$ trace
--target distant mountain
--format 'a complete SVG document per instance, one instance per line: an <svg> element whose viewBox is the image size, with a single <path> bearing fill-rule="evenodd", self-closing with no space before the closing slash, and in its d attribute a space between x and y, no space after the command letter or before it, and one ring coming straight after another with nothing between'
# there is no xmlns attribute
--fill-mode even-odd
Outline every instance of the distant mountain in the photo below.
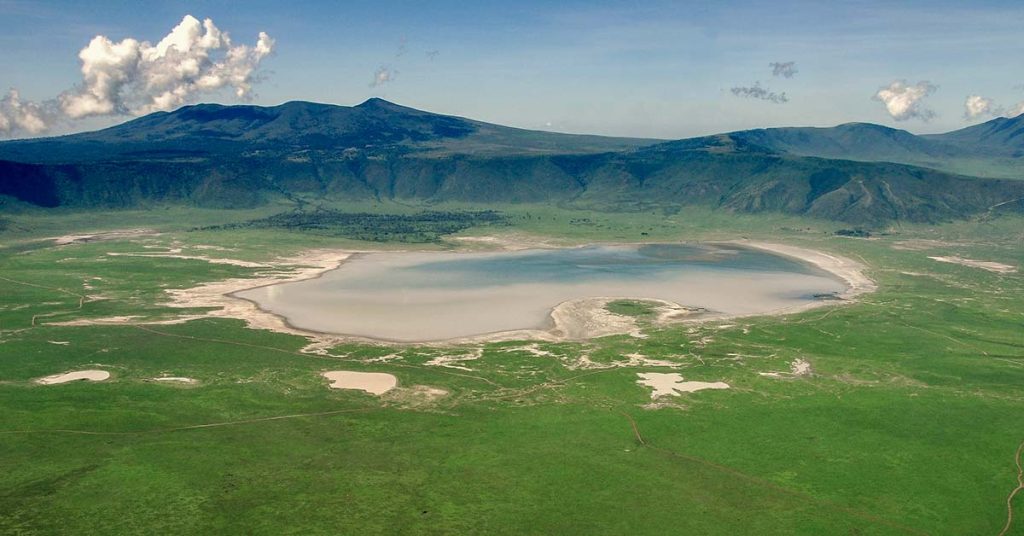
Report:
<svg viewBox="0 0 1024 536"><path fill-rule="evenodd" d="M203 104L184 107L172 112L158 112L103 130L52 138L22 140L0 143L0 159L37 163L51 163L169 158L185 159L226 154L290 154L300 151L343 151L349 149L385 154L415 153L420 155L469 154L569 154L619 151L653 143L660 140L584 136L525 130L421 111L391 103L380 98L372 98L357 106L350 107L295 101L272 107Z"/></svg>
<svg viewBox="0 0 1024 536"><path fill-rule="evenodd" d="M850 124L828 129L762 129L668 142L527 131L411 109L375 98L352 108L294 101L277 107L200 105L144 117L104 130L61 137L0 143L0 194L39 206L87 209L149 206L161 202L227 208L255 206L277 197L430 202L460 201L480 204L537 202L614 211L653 209L676 210L692 204L740 212L782 212L877 227L896 221L929 222L965 217L998 207L1022 208L1024 181L968 177L897 162L960 162L965 146L984 147L995 157L978 157L980 162L1017 159L1010 147L1020 139L1014 120L985 123L992 128L949 133L949 138L916 136L907 132L869 124Z"/></svg>
<svg viewBox="0 0 1024 536"><path fill-rule="evenodd" d="M1013 119L998 118L982 124L944 134L918 136L906 131L868 123L851 123L829 128L797 127L762 129L733 132L725 136L771 150L796 155L874 162L904 163L973 176L1024 179L1024 115Z"/></svg>
<svg viewBox="0 0 1024 536"><path fill-rule="evenodd" d="M931 142L906 131L868 123L847 123L832 128L795 127L751 130L731 133L731 136L771 149L796 155L857 160L898 162L913 159L942 159L956 153L955 149Z"/></svg>
<svg viewBox="0 0 1024 536"><path fill-rule="evenodd" d="M1014 118L1006 118L1000 117L978 125L943 134L920 136L932 142L952 146L986 156L991 156L1017 158L1024 158L1024 113Z"/></svg>

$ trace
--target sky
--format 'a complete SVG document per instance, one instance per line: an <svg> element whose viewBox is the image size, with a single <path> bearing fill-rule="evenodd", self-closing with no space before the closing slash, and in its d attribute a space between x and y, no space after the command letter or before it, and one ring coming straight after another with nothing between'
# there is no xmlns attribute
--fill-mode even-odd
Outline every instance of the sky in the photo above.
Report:
<svg viewBox="0 0 1024 536"><path fill-rule="evenodd" d="M866 1L834 2L777 0L772 2L604 1L435 2L333 1L80 2L0 0L0 138L52 135L107 126L143 114L198 102L277 104L295 99L353 106L373 96L425 110L524 128L565 132L673 139L742 129L781 126L830 126L847 122L872 122L920 133L945 132L1024 110L1024 1Z"/></svg>

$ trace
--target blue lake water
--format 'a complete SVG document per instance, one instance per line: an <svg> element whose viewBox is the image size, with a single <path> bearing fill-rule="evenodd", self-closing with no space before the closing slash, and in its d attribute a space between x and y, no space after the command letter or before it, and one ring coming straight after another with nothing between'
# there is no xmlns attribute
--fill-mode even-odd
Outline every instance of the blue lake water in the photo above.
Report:
<svg viewBox="0 0 1024 536"><path fill-rule="evenodd" d="M432 341L523 329L542 329L550 325L550 310L564 301L594 297L648 298L701 307L723 314L752 314L772 312L808 303L817 295L843 291L844 283L826 272L793 259L743 247L712 245L659 244L599 246L492 253L388 252L360 254L317 279L286 283L236 293L287 319L291 325L308 330L396 341Z"/></svg>

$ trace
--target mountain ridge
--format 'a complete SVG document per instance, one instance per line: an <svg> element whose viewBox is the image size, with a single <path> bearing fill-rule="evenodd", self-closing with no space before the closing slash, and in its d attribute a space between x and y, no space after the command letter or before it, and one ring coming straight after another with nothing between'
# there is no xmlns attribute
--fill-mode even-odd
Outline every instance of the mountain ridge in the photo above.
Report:
<svg viewBox="0 0 1024 536"><path fill-rule="evenodd" d="M417 110L377 98L371 98L355 106L341 106L303 101L292 101L274 106L200 104L185 106L170 112L157 112L100 130L49 138L38 138L0 142L0 158L27 163L54 163L58 161L51 148L60 145L65 152L70 150L76 160L105 160L129 158L143 147L148 151L165 150L203 155L240 151L239 146L264 149L285 146L322 150L375 147L382 151L444 154L450 150L472 154L493 153L586 153L624 150L649 144L660 140L565 134L521 129Z"/></svg>
<svg viewBox="0 0 1024 536"><path fill-rule="evenodd" d="M875 162L888 162L908 164L961 174L994 178L1024 178L1024 117L997 118L987 122L942 134L916 135L907 131L870 123L847 123L831 127L785 127L739 131L726 134L770 149L797 155Z"/></svg>
<svg viewBox="0 0 1024 536"><path fill-rule="evenodd" d="M104 130L61 137L0 143L0 194L38 206L62 206L82 209L139 207L154 203L180 203L225 208L256 206L281 195L350 200L394 200L427 203L454 201L473 203L547 203L608 210L672 209L698 204L738 212L781 212L880 227L895 221L927 222L969 217L997 206L1018 207L1013 201L1024 197L1024 181L963 176L905 160L931 159L938 163L960 162L960 152L984 146L1015 164L1016 120L989 122L983 129L956 131L946 138L930 139L880 125L851 123L829 128L800 127L743 131L672 141L598 137L530 131L412 109L377 98L349 107L295 101L274 107L199 104L143 117Z"/></svg>

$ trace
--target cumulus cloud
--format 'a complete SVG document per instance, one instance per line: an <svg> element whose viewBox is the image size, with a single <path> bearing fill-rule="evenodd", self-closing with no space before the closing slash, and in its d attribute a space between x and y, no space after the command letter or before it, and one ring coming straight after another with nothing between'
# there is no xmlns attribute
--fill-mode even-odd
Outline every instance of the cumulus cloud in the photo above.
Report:
<svg viewBox="0 0 1024 536"><path fill-rule="evenodd" d="M17 90L11 89L8 94L0 98L0 134L4 134L16 132L22 132L32 135L43 133L54 120L58 112L53 101L41 104L22 100Z"/></svg>
<svg viewBox="0 0 1024 536"><path fill-rule="evenodd" d="M968 120L986 116L1004 116L1009 118L1013 118L1024 114L1024 101L1018 103L1008 108L1000 105L997 105L993 99L982 97L978 95L971 95L966 98L964 118Z"/></svg>
<svg viewBox="0 0 1024 536"><path fill-rule="evenodd" d="M375 72L372 80L369 86L374 88L381 87L395 80L399 72L386 65L381 65Z"/></svg>
<svg viewBox="0 0 1024 536"><path fill-rule="evenodd" d="M257 70L262 61L274 51L275 41L264 32L260 32L254 45L233 44L229 35L216 26L210 18L201 21L187 14L175 28L156 44L131 38L115 41L105 36L96 36L79 53L82 77L80 84L41 104L23 102L14 90L0 103L0 134L37 134L47 131L56 122L96 116L126 115L131 116L172 109L193 101L200 95L230 88L237 98L245 100L251 98L253 85L259 81Z"/></svg>
<svg viewBox="0 0 1024 536"><path fill-rule="evenodd" d="M730 90L732 94L738 97L749 98L753 98L767 101L778 104L784 104L790 100L785 93L776 93L761 86L760 82L756 82L751 86L744 87L742 86L732 87Z"/></svg>
<svg viewBox="0 0 1024 536"><path fill-rule="evenodd" d="M979 117L1000 115L1003 112L1002 107L996 105L993 99L980 96L981 95L969 95L965 101L965 110L964 115L966 119L975 119Z"/></svg>
<svg viewBox="0 0 1024 536"><path fill-rule="evenodd" d="M768 64L772 69L772 76L774 77L793 78L798 72L794 61L790 61L788 62L772 62Z"/></svg>
<svg viewBox="0 0 1024 536"><path fill-rule="evenodd" d="M884 104L888 113L897 121L902 121L914 118L927 121L936 116L933 111L923 106L922 100L937 90L937 86L927 81L921 81L911 86L904 80L895 80L888 86L880 88L873 97Z"/></svg>

